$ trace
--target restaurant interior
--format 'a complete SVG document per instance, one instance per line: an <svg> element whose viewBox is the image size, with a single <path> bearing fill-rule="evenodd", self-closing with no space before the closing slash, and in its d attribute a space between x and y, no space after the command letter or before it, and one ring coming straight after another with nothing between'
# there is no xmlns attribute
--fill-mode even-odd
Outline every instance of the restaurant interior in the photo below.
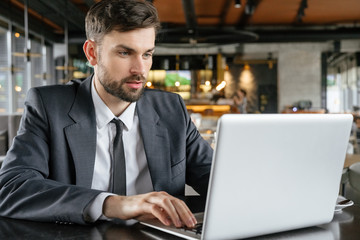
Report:
<svg viewBox="0 0 360 240"><path fill-rule="evenodd" d="M360 205L360 0L152 0L158 12L162 27L158 35L152 69L149 74L146 87L175 92L181 95L194 122L203 136L210 144L214 144L214 135L218 118L224 114L270 114L324 113L328 114L351 113L354 117L354 124L350 138L344 168L341 189L343 195ZM17 131L27 90L33 87L55 84L65 84L73 78L83 79L92 74L92 69L86 59L82 49L85 40L84 19L87 11L97 0L0 0L0 154L3 159ZM234 96L239 89L246 90L245 112L241 112L234 103Z"/></svg>

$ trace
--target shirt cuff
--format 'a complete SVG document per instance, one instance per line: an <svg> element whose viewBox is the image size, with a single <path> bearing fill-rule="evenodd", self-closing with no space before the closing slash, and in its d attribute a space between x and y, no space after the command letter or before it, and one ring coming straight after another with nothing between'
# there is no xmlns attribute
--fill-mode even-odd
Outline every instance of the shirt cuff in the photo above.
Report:
<svg viewBox="0 0 360 240"><path fill-rule="evenodd" d="M84 211L85 221L88 222L94 222L98 220L111 220L111 219L104 216L102 211L103 207L103 204L105 200L108 196L114 195L116 194L104 192L102 193L101 193L86 207Z"/></svg>

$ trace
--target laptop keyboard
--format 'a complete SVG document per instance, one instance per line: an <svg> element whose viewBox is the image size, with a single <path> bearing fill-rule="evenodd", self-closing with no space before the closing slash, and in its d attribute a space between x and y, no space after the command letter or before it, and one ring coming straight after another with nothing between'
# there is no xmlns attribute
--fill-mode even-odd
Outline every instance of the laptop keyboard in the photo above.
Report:
<svg viewBox="0 0 360 240"><path fill-rule="evenodd" d="M202 231L203 223L197 223L194 228L191 228L183 227L183 230L186 232L190 232L194 233L198 235L201 235Z"/></svg>

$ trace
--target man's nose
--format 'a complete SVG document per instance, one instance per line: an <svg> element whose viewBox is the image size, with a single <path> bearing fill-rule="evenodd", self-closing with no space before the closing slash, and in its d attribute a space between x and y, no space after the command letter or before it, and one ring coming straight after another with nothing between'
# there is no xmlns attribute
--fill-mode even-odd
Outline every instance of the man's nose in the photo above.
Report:
<svg viewBox="0 0 360 240"><path fill-rule="evenodd" d="M143 58L139 56L140 57L134 57L133 62L132 60L132 65L130 70L132 74L137 75L145 75L146 71L145 63Z"/></svg>

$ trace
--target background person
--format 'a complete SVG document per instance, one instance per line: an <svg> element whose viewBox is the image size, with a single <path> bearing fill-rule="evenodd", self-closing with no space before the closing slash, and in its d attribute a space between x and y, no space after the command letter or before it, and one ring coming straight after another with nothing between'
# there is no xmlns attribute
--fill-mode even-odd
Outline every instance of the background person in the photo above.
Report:
<svg viewBox="0 0 360 240"><path fill-rule="evenodd" d="M246 106L247 108L247 104L246 91L243 89L238 89L235 93L235 94L233 98L234 104L237 109L239 113L247 113Z"/></svg>

